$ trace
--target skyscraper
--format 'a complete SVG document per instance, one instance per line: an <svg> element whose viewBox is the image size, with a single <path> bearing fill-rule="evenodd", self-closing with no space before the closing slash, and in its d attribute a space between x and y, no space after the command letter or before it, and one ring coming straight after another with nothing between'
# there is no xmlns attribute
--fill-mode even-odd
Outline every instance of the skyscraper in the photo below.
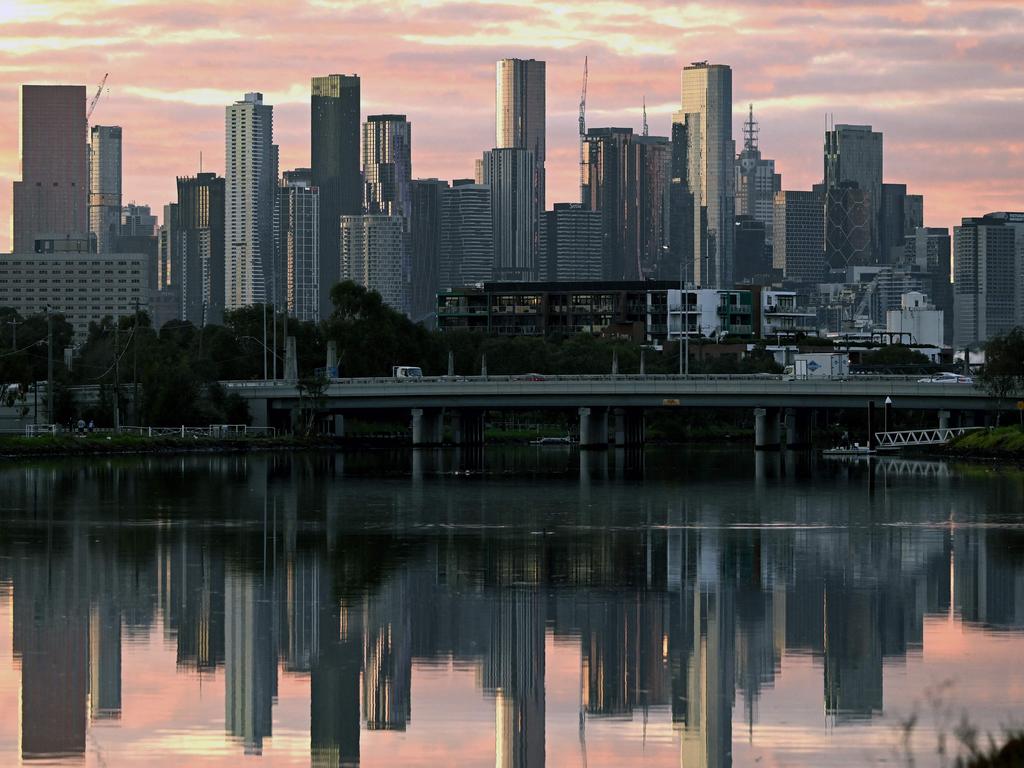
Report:
<svg viewBox="0 0 1024 768"><path fill-rule="evenodd" d="M545 212L543 219L542 255L540 279L550 281L570 281L601 280L603 276L603 237L602 218L600 212L586 209L579 203L556 203L551 211Z"/></svg>
<svg viewBox="0 0 1024 768"><path fill-rule="evenodd" d="M913 236L918 228L923 227L923 196L907 194L907 184L883 183L880 228L881 262L891 264L902 260L906 239Z"/></svg>
<svg viewBox="0 0 1024 768"><path fill-rule="evenodd" d="M537 60L503 59L497 62L496 73L496 148L526 149L532 152L536 170L534 179L535 199L538 214L545 209L546 109L546 62Z"/></svg>
<svg viewBox="0 0 1024 768"><path fill-rule="evenodd" d="M319 321L320 203L320 189L310 184L310 169L298 169L284 173L276 196L274 226L276 255L275 262L280 273L277 283L278 295L272 298L275 306L286 306L289 315L303 321Z"/></svg>
<svg viewBox="0 0 1024 768"><path fill-rule="evenodd" d="M350 280L380 294L383 301L397 311L405 313L408 309L407 288L403 271L404 219L399 216L375 215L341 216L340 223L340 276L343 281Z"/></svg>
<svg viewBox="0 0 1024 768"><path fill-rule="evenodd" d="M954 312L953 289L951 282L951 240L948 228L919 227L905 240L903 261L917 267L928 276L928 294L936 308L943 311L944 333L944 342L948 344L952 343L954 324Z"/></svg>
<svg viewBox="0 0 1024 768"><path fill-rule="evenodd" d="M440 285L441 268L440 264L441 242L442 196L448 188L448 182L436 179L417 179L412 182L411 191L412 202L409 245L410 249L411 283L410 312L414 321L427 320L436 310L436 294Z"/></svg>
<svg viewBox="0 0 1024 768"><path fill-rule="evenodd" d="M492 279L494 264L494 243L490 188L486 185L455 181L450 189L442 189L441 194L440 289L458 288Z"/></svg>
<svg viewBox="0 0 1024 768"><path fill-rule="evenodd" d="M225 179L213 173L200 173L193 177L177 177L178 200L171 222L165 217L164 225L167 229L167 238L170 243L170 285L181 293L181 319L189 321L198 327L222 323L225 295Z"/></svg>
<svg viewBox="0 0 1024 768"><path fill-rule="evenodd" d="M149 205L142 205L132 202L122 207L121 214L121 235L129 237L140 236L155 236L157 228L158 217L153 214Z"/></svg>
<svg viewBox="0 0 1024 768"><path fill-rule="evenodd" d="M695 222L699 210L707 222L706 230L694 225L694 279L705 288L729 287L732 281L735 193L735 144L732 138L732 72L729 66L697 62L681 71L681 109L673 116L673 121L687 126L688 154L687 185L693 197Z"/></svg>
<svg viewBox="0 0 1024 768"><path fill-rule="evenodd" d="M1007 332L1015 325L1024 324L1024 212L997 212L974 218L963 218L961 226L954 227L954 346L958 348L972 347L982 344L993 336Z"/></svg>
<svg viewBox="0 0 1024 768"><path fill-rule="evenodd" d="M630 142L629 167L629 196L626 210L627 252L625 279L642 279L660 274L670 240L670 195L672 152L671 141L666 137L633 135Z"/></svg>
<svg viewBox="0 0 1024 768"><path fill-rule="evenodd" d="M276 184L276 153L273 143L273 106L263 104L262 93L246 93L243 99L225 108L225 182L226 193L225 216L226 252L225 285L225 309L232 310L266 301L272 272L273 244L273 203Z"/></svg>
<svg viewBox="0 0 1024 768"><path fill-rule="evenodd" d="M404 216L408 219L411 209L411 126L405 115L386 114L369 116L363 127L362 158L364 185L363 205L366 212L371 214Z"/></svg>
<svg viewBox="0 0 1024 768"><path fill-rule="evenodd" d="M826 131L824 149L824 183L826 190L826 250L852 257L848 264L870 264L882 261L881 226L883 166L883 134L873 131L871 126L839 124ZM851 253L844 244L861 240L864 226L870 231L865 248L858 247ZM850 234L849 227L861 229L860 233ZM844 191L837 193L831 191L840 188ZM854 209L864 208L863 214Z"/></svg>
<svg viewBox="0 0 1024 768"><path fill-rule="evenodd" d="M496 148L484 153L483 161L484 181L490 188L494 243L494 279L519 281L536 279L537 213L534 203L532 180L535 164L533 152L524 149Z"/></svg>
<svg viewBox="0 0 1024 768"><path fill-rule="evenodd" d="M44 233L84 233L89 230L88 205L86 93L84 86L23 85L21 89L21 180L13 183L13 252L33 253L35 237Z"/></svg>
<svg viewBox="0 0 1024 768"><path fill-rule="evenodd" d="M116 247L116 240L120 233L122 194L122 128L117 126L93 126L90 133L89 158L89 230L96 236L98 253L112 252Z"/></svg>
<svg viewBox="0 0 1024 768"><path fill-rule="evenodd" d="M824 233L822 196L820 190L812 191L779 191L775 197L773 227L773 268L781 271L785 279L800 282L813 282L822 279L825 270L823 237Z"/></svg>
<svg viewBox="0 0 1024 768"><path fill-rule="evenodd" d="M630 201L630 156L632 129L626 128L603 127L589 129L583 139L583 162L581 167L582 185L582 205L587 209L601 212L602 219L604 260L603 275L605 279L621 280L631 273L631 266L627 257L627 236L625 211Z"/></svg>
<svg viewBox="0 0 1024 768"><path fill-rule="evenodd" d="M763 158L758 143L758 123L754 120L752 103L749 107L749 115L744 127L744 148L735 161L736 204L735 211L736 215L746 215L752 217L764 225L766 240L770 245L773 234L774 195L781 190L781 174L775 173L775 160Z"/></svg>
<svg viewBox="0 0 1024 768"><path fill-rule="evenodd" d="M331 312L330 290L339 280L340 249L339 242L339 220L341 215L354 215L362 213L362 197L360 166L360 78L356 75L332 75L311 78L311 160L312 182L320 191L320 316L326 318Z"/></svg>

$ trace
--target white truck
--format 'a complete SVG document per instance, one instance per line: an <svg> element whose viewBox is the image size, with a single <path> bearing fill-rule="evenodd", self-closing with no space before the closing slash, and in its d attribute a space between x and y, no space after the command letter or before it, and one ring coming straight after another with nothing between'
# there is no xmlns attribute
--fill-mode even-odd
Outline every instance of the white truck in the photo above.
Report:
<svg viewBox="0 0 1024 768"><path fill-rule="evenodd" d="M393 366L393 378L400 379L419 379L423 376L421 368L416 366Z"/></svg>
<svg viewBox="0 0 1024 768"><path fill-rule="evenodd" d="M849 356L845 353L831 352L833 353L803 353L795 355L793 364L785 369L786 378L792 380L825 379L846 378L849 374Z"/></svg>

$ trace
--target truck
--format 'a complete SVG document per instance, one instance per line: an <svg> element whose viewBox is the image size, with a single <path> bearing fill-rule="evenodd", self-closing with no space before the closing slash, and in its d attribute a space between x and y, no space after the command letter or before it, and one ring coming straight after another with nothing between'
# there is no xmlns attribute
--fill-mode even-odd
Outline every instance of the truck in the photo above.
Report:
<svg viewBox="0 0 1024 768"><path fill-rule="evenodd" d="M846 378L849 374L849 356L845 353L832 352L828 353L802 353L795 355L793 364L785 369L786 378L792 380L825 379Z"/></svg>
<svg viewBox="0 0 1024 768"><path fill-rule="evenodd" d="M393 366L393 378L400 379L421 379L423 375L420 367L414 366Z"/></svg>

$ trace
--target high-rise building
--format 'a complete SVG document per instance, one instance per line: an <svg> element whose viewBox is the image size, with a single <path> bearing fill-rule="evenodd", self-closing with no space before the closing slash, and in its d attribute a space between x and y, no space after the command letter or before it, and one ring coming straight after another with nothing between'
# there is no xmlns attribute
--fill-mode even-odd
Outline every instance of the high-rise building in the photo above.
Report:
<svg viewBox="0 0 1024 768"><path fill-rule="evenodd" d="M907 194L907 184L882 183L882 200L880 226L881 263L896 263L902 260L904 253L904 245L908 237L912 237L917 229L924 226L923 218L924 196Z"/></svg>
<svg viewBox="0 0 1024 768"><path fill-rule="evenodd" d="M96 236L98 253L112 252L116 247L116 241L120 232L122 197L122 128L117 126L93 126L90 132L89 159L89 230Z"/></svg>
<svg viewBox="0 0 1024 768"><path fill-rule="evenodd" d="M271 298L275 306L286 306L289 315L301 321L318 321L320 317L319 277L320 189L312 185L310 169L297 169L284 173L276 194L274 223L276 264L280 274L276 282L278 293Z"/></svg>
<svg viewBox="0 0 1024 768"><path fill-rule="evenodd" d="M1005 333L1016 325L1024 323L1024 212L997 212L974 218L964 218L961 225L954 228L953 250L954 272L954 345L958 348L973 347L984 343L993 336Z"/></svg>
<svg viewBox="0 0 1024 768"><path fill-rule="evenodd" d="M773 234L774 200L775 194L781 190L781 174L775 173L775 160L763 158L758 143L759 127L753 116L753 105L750 104L748 118L744 125L744 147L735 160L735 183L736 195L735 212L737 216L744 215L752 217L763 224L767 243L771 244Z"/></svg>
<svg viewBox="0 0 1024 768"><path fill-rule="evenodd" d="M400 216L366 215L342 216L340 220L340 280L350 280L380 294L383 301L397 311L405 313L408 309L406 283L404 279L403 260L405 233L404 219Z"/></svg>
<svg viewBox="0 0 1024 768"><path fill-rule="evenodd" d="M574 281L601 280L603 276L603 233L601 212L585 209L581 203L556 203L550 211L545 212L542 222L542 235L539 279L547 281Z"/></svg>
<svg viewBox="0 0 1024 768"><path fill-rule="evenodd" d="M772 263L771 258L771 249L766 248L767 228L759 218L745 214L737 214L735 222L735 240L734 279L736 283L771 284Z"/></svg>
<svg viewBox="0 0 1024 768"><path fill-rule="evenodd" d="M364 210L370 214L409 217L411 208L411 125L404 115L385 114L369 116L363 125L362 162L364 182Z"/></svg>
<svg viewBox="0 0 1024 768"><path fill-rule="evenodd" d="M666 280L683 279L692 283L694 262L694 215L693 196L688 187L688 133L686 123L673 122L671 129L671 173L669 193L669 240L668 257L662 261L659 278Z"/></svg>
<svg viewBox="0 0 1024 768"><path fill-rule="evenodd" d="M494 249L493 275L495 279L525 281L536 279L537 224L538 220L533 191L534 156L531 150L507 148L495 148L484 153L483 159L484 181L491 191Z"/></svg>
<svg viewBox="0 0 1024 768"><path fill-rule="evenodd" d="M929 296L937 309L943 311L944 331L944 342L951 345L953 337L954 314L953 287L951 281L951 242L949 230L945 228L918 227L905 241L903 262L915 266L928 277L927 287Z"/></svg>
<svg viewBox="0 0 1024 768"><path fill-rule="evenodd" d="M801 282L814 282L822 279L825 271L824 248L823 204L820 190L810 191L779 191L775 197L773 228L773 268L782 272L786 280Z"/></svg>
<svg viewBox="0 0 1024 768"><path fill-rule="evenodd" d="M157 234L158 218L152 212L150 206L130 203L122 207L121 216L120 234L124 236L153 236Z"/></svg>
<svg viewBox="0 0 1024 768"><path fill-rule="evenodd" d="M871 126L839 124L826 131L824 147L824 184L828 193L826 200L826 248L832 253L851 257L847 265L857 266L878 263L883 260L881 235L883 166L883 133L873 131ZM861 241L866 233L869 239L864 247L857 246L851 253L848 245ZM832 193L832 189L844 187L843 193Z"/></svg>
<svg viewBox="0 0 1024 768"><path fill-rule="evenodd" d="M496 62L496 148L526 149L532 152L535 165L534 184L534 198L538 216L545 208L546 110L546 62L537 60L505 59Z"/></svg>
<svg viewBox="0 0 1024 768"><path fill-rule="evenodd" d="M340 250L339 241L339 220L341 215L356 215L362 213L363 192L360 171L360 78L356 75L334 74L311 78L311 158L312 182L320 191L320 317L328 317L333 309L330 299L331 288L339 281Z"/></svg>
<svg viewBox="0 0 1024 768"><path fill-rule="evenodd" d="M170 260L169 285L179 291L181 302L181 319L190 321L197 327L222 323L225 297L225 179L207 171L192 177L177 177L177 204L172 218L165 217L165 226L169 227L167 238L170 243Z"/></svg>
<svg viewBox="0 0 1024 768"><path fill-rule="evenodd" d="M277 178L276 153L273 143L273 107L263 103L263 94L252 92L225 109L225 189L226 193L225 210L225 310L231 310L267 301L268 293L272 292L273 260L273 204Z"/></svg>
<svg viewBox="0 0 1024 768"><path fill-rule="evenodd" d="M732 69L728 66L697 62L681 71L681 108L673 117L673 122L686 125L688 146L687 186L693 196L694 218L696 222L698 210L706 219L706 228L694 226L694 279L703 286L709 288L730 286L732 282L735 193L735 143L732 138Z"/></svg>
<svg viewBox="0 0 1024 768"><path fill-rule="evenodd" d="M89 191L87 149L86 95L85 86L23 85L21 89L21 151L20 156L21 180L13 183L12 243L14 253L32 253L36 237L45 233L82 233L90 230L87 209Z"/></svg>
<svg viewBox="0 0 1024 768"><path fill-rule="evenodd" d="M583 139L581 175L582 204L584 208L601 213L602 220L604 260L603 277L610 280L621 280L631 273L631 266L627 257L627 236L625 211L634 195L630 194L630 152L633 133L631 128L602 127L589 129Z"/></svg>
<svg viewBox="0 0 1024 768"><path fill-rule="evenodd" d="M469 180L455 180L451 188L441 190L440 289L458 288L492 279L494 266L494 242L490 186L473 183Z"/></svg>
<svg viewBox="0 0 1024 768"><path fill-rule="evenodd" d="M672 146L669 138L656 136L638 136L634 134L630 141L629 164L629 196L625 213L627 242L626 279L641 279L661 274L670 238L670 194L672 159Z"/></svg>
<svg viewBox="0 0 1024 768"><path fill-rule="evenodd" d="M446 181L435 179L417 179L412 182L409 248L411 275L410 313L413 321L428 321L436 311L436 295L440 286L442 227L442 196L449 187Z"/></svg>

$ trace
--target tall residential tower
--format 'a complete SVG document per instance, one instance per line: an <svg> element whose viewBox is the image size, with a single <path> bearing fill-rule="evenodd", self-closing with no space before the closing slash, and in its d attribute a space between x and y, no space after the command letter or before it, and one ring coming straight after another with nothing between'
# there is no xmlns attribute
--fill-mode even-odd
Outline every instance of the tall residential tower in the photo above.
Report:
<svg viewBox="0 0 1024 768"><path fill-rule="evenodd" d="M89 159L89 230L96 236L98 253L114 252L120 232L122 197L122 128L117 126L93 126L90 132Z"/></svg>

